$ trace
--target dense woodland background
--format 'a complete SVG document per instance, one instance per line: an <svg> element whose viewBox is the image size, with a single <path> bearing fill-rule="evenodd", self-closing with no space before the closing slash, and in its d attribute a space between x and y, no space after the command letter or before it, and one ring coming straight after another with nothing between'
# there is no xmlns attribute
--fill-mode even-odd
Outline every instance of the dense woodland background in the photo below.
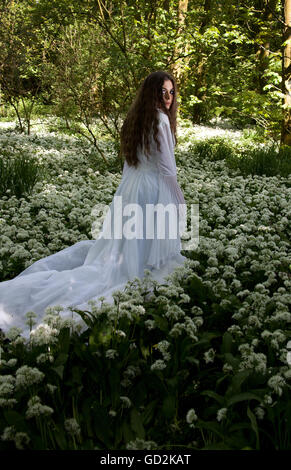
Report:
<svg viewBox="0 0 291 470"><path fill-rule="evenodd" d="M105 134L114 138L117 147L122 120L141 82L149 72L160 69L172 72L177 80L180 94L180 116L189 118L195 124L207 123L215 117L229 118L234 125L241 127L251 124L258 124L268 137L289 144L288 85L289 45L290 1L268 0L132 0L128 1L74 0L1 0L0 51L0 114L3 119L9 117L13 111L21 131L30 133L32 113L54 114L64 119L65 126L75 132L83 134L98 149L94 120L101 120Z"/></svg>
<svg viewBox="0 0 291 470"><path fill-rule="evenodd" d="M129 0L0 0L0 282L12 279L36 261L83 240L95 239L96 204L110 204L122 178L119 165L119 135L123 120L141 82L150 72L161 69L174 73L179 88L178 145L175 150L178 180L188 206L199 203L199 243L196 249L182 251L188 257L185 267L179 268L165 284L159 285L149 278L131 280L124 291L115 291L113 304L92 305L92 313L73 308L67 317L61 305L47 308L41 324L36 327L36 313L26 311L26 322L31 334L27 341L18 327L5 332L0 329L0 451L20 449L39 450L173 450L264 450L290 450L291 436L291 327L291 266L290 262L291 138L290 100L291 78L291 1L267 0ZM0 300L0 321L7 314ZM80 331L80 317L86 330Z"/></svg>

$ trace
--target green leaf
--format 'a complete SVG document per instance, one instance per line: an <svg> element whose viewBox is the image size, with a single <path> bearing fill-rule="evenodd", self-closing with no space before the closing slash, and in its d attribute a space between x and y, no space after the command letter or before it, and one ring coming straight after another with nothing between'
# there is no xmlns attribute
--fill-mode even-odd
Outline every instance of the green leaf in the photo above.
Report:
<svg viewBox="0 0 291 470"><path fill-rule="evenodd" d="M159 315L153 315L154 320L156 325L161 331L165 331L167 332L169 328L168 324L168 320L166 318L162 317Z"/></svg>
<svg viewBox="0 0 291 470"><path fill-rule="evenodd" d="M229 332L225 332L223 336L222 342L221 351L222 354L226 353L230 353L232 348L233 343L233 339L231 334Z"/></svg>
<svg viewBox="0 0 291 470"><path fill-rule="evenodd" d="M124 439L125 443L131 442L130 441L135 439L135 437L129 425L125 420L122 424L121 429L122 427L122 432Z"/></svg>
<svg viewBox="0 0 291 470"><path fill-rule="evenodd" d="M64 366L62 365L59 366L50 368L58 374L61 379L63 378Z"/></svg>
<svg viewBox="0 0 291 470"><path fill-rule="evenodd" d="M19 425L24 424L25 424L25 420L23 416L17 412L13 410L5 410L3 413L5 418L7 422L10 426L15 425L17 429L19 429Z"/></svg>
<svg viewBox="0 0 291 470"><path fill-rule="evenodd" d="M146 438L145 437L145 431L140 414L136 409L137 408L133 408L131 411L130 416L131 426L132 430L136 433L136 436L142 439Z"/></svg>
<svg viewBox="0 0 291 470"><path fill-rule="evenodd" d="M149 424L153 417L155 412L158 405L159 400L157 399L148 404L145 408L142 414L144 426L145 424L146 426Z"/></svg>
<svg viewBox="0 0 291 470"><path fill-rule="evenodd" d="M91 412L93 415L94 423L92 423L92 428L95 432L95 434L100 441L105 444L107 448L112 446L112 439L113 435L111 425L111 421L110 417L103 407L97 402L95 402Z"/></svg>
<svg viewBox="0 0 291 470"><path fill-rule="evenodd" d="M164 399L162 407L162 412L164 416L170 419L171 418L175 415L176 407L176 401L174 396L173 395L169 395Z"/></svg>
<svg viewBox="0 0 291 470"><path fill-rule="evenodd" d="M233 376L232 381L226 393L227 398L228 397L232 395L237 394L241 391L241 386L245 381L252 373L252 371L250 370L244 370L239 372Z"/></svg>
<svg viewBox="0 0 291 470"><path fill-rule="evenodd" d="M54 363L55 367L56 366L64 365L66 362L69 356L68 354L60 353L57 357Z"/></svg>
<svg viewBox="0 0 291 470"><path fill-rule="evenodd" d="M206 429L211 431L223 439L224 439L225 435L221 432L221 428L219 424L211 421L205 421L199 420L199 423L196 424L196 427L200 429Z"/></svg>
<svg viewBox="0 0 291 470"><path fill-rule="evenodd" d="M58 445L58 449L61 450L66 450L68 449L67 444L66 436L62 428L56 426L55 430L54 431L54 437Z"/></svg>
<svg viewBox="0 0 291 470"><path fill-rule="evenodd" d="M256 418L254 414L251 410L249 406L248 405L247 411L247 415L249 418L251 422L251 426L256 435L256 450L259 450L260 446L259 439L259 435L257 422Z"/></svg>
<svg viewBox="0 0 291 470"><path fill-rule="evenodd" d="M226 407L228 407L234 404L239 402L251 400L253 399L258 401L261 402L262 398L252 393L246 392L234 396L227 400Z"/></svg>
<svg viewBox="0 0 291 470"><path fill-rule="evenodd" d="M220 405L223 405L225 402L225 398L212 391L207 390L202 392L201 391L201 395L205 395L215 399Z"/></svg>
<svg viewBox="0 0 291 470"><path fill-rule="evenodd" d="M67 354L68 354L70 343L70 328L66 327L67 328L62 328L59 334L58 338L59 342L57 343L61 345L61 349L62 353Z"/></svg>

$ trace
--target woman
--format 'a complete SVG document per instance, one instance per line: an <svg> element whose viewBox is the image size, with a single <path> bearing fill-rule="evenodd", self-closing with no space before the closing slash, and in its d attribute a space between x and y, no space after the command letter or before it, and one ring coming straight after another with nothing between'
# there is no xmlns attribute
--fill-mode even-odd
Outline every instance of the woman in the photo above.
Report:
<svg viewBox="0 0 291 470"><path fill-rule="evenodd" d="M37 261L13 279L0 283L0 328L5 332L12 326L22 328L24 337L29 335L25 314L29 311L36 312L39 324L47 306L59 305L89 310L88 300L98 300L102 295L110 303L114 291L123 289L126 283L136 277L143 277L145 269L150 269L153 278L160 282L178 266L183 264L187 258L180 254L181 246L180 238L181 228L185 220L185 201L181 190L177 182L174 152L176 127L177 100L176 83L171 75L161 70L149 75L143 82L129 110L121 131L121 150L125 157L122 179L107 213L98 239L81 241L54 254ZM62 316L70 315L69 310L62 312ZM171 204L169 212L162 209ZM161 211L154 211L152 207L159 207ZM180 207L183 211L174 211Z"/></svg>

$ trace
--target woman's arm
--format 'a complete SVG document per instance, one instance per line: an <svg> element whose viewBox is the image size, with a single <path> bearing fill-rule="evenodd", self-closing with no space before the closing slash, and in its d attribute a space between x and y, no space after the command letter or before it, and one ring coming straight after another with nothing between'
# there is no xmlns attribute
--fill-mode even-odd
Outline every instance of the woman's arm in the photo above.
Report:
<svg viewBox="0 0 291 470"><path fill-rule="evenodd" d="M165 182L169 188L173 196L175 201L179 204L186 204L182 191L177 181L177 174L175 158L174 153L174 144L169 122L161 120L158 126L158 137L160 144L160 151L157 151L157 160L160 176Z"/></svg>

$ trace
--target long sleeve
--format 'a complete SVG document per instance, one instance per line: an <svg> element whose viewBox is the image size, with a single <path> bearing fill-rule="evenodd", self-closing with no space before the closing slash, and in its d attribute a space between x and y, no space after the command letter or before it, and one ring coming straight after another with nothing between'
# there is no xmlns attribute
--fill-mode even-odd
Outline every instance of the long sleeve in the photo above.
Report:
<svg viewBox="0 0 291 470"><path fill-rule="evenodd" d="M157 150L157 162L161 178L163 178L166 184L169 188L174 197L174 200L179 204L186 204L182 191L177 181L177 174L175 158L174 153L174 145L173 138L170 127L169 122L161 120L158 126L158 137L160 144L160 151Z"/></svg>
<svg viewBox="0 0 291 470"><path fill-rule="evenodd" d="M124 162L122 176L123 177L126 173L129 167L129 166L126 160Z"/></svg>

